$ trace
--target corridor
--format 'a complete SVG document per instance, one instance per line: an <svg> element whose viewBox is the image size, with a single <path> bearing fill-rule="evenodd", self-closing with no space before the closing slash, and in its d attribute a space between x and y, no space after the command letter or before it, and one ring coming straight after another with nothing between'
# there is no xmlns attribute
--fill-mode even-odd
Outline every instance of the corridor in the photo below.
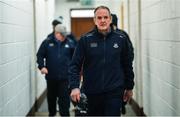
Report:
<svg viewBox="0 0 180 117"><path fill-rule="evenodd" d="M48 112L47 103L46 101L48 100L45 99L40 107L35 114L35 116L48 116ZM133 110L129 104L127 105L126 106L126 114L122 114L122 116L136 116L136 114ZM73 116L75 116L74 110L74 106L72 104L70 110L70 115ZM60 113L57 113L57 117L59 114ZM57 109L58 111L58 108Z"/></svg>
<svg viewBox="0 0 180 117"><path fill-rule="evenodd" d="M180 103L179 99L180 95L180 6L180 0L0 0L0 116L35 116L48 115L46 97L46 80L39 70L36 61L36 54L39 47L42 42L52 31L52 21L60 16L62 17L62 22L65 26L69 34L71 31L79 41L80 36L91 30L94 25L93 16L94 7L95 8L100 5L104 5L110 8L111 13L116 14L118 18L118 28L122 29L127 32L134 48L134 58L133 65L135 86L133 90L133 98L127 106L127 114L121 116L180 116ZM71 105L71 115L74 116L73 107Z"/></svg>

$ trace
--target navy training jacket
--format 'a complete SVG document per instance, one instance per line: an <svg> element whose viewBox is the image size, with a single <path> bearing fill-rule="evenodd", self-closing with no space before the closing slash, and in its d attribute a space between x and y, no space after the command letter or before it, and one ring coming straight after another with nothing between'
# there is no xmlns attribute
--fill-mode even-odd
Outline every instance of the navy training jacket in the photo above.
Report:
<svg viewBox="0 0 180 117"><path fill-rule="evenodd" d="M110 91L118 87L121 87L125 89L133 89L134 85L134 78L133 65L132 67L134 56L132 44L129 43L129 39L128 35L124 32L115 31L113 30L105 36L98 32L96 27L95 29L81 37L81 38L78 43L73 56L69 71L69 77L70 87L71 89L75 88L79 88L80 78L80 72L82 67L80 66L83 66L83 91L88 94L95 94Z"/></svg>
<svg viewBox="0 0 180 117"><path fill-rule="evenodd" d="M40 70L44 67L46 67L48 70L48 74L46 74L46 80L68 80L68 70L70 62L71 61L75 46L74 45L69 39L65 39L65 41L61 42L57 40L54 36L54 33L50 33L52 34L48 35L47 39L44 40L40 46L40 47L37 53L37 59L38 67Z"/></svg>

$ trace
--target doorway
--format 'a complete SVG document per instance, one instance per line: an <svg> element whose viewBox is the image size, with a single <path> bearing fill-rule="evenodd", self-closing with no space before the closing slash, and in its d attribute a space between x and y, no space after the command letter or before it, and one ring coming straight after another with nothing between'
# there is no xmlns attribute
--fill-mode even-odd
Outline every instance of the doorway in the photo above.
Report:
<svg viewBox="0 0 180 117"><path fill-rule="evenodd" d="M71 18L71 30L72 32L78 40L80 39L81 35L82 35L88 32L93 29L94 25L93 18Z"/></svg>
<svg viewBox="0 0 180 117"><path fill-rule="evenodd" d="M82 35L85 34L93 29L95 25L94 24L93 18L94 12L93 14L94 9L71 9L71 32L73 33L77 40L79 40Z"/></svg>

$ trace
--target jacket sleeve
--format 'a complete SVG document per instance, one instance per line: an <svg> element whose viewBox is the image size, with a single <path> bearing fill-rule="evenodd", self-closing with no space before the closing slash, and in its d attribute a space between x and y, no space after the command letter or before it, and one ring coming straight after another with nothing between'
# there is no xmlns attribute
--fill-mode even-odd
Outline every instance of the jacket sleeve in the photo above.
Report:
<svg viewBox="0 0 180 117"><path fill-rule="evenodd" d="M122 59L123 57L122 61L125 74L125 89L129 90L133 89L134 85L134 76L133 67L134 53L134 49L132 44L130 40L128 35L124 32L124 43L125 41L124 45Z"/></svg>
<svg viewBox="0 0 180 117"><path fill-rule="evenodd" d="M41 70L44 66L45 68L45 60L44 60L46 57L46 49L47 39L43 41L40 46L36 55L37 56L37 60L38 68Z"/></svg>
<svg viewBox="0 0 180 117"><path fill-rule="evenodd" d="M84 48L85 50L84 45L83 38L81 38L78 42L72 58L72 60L69 67L68 74L70 89L79 88L80 82L80 74L82 66L84 59L84 54L85 56L84 51L85 51Z"/></svg>

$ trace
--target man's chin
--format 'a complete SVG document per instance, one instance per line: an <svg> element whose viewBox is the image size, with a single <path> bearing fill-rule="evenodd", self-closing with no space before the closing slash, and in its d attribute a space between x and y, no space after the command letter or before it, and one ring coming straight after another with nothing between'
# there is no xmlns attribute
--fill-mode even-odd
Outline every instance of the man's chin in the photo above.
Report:
<svg viewBox="0 0 180 117"><path fill-rule="evenodd" d="M103 31L108 31L108 28L106 27L101 27L97 30L101 31L105 32Z"/></svg>
<svg viewBox="0 0 180 117"><path fill-rule="evenodd" d="M100 32L108 32L108 29L99 29Z"/></svg>

